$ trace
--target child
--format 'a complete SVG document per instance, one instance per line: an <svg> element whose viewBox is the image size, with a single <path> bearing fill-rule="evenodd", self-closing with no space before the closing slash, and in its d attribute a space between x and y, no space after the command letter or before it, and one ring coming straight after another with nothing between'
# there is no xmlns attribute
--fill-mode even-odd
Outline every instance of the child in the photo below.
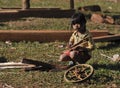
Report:
<svg viewBox="0 0 120 88"><path fill-rule="evenodd" d="M83 14L79 12L80 13L75 13L72 17L71 23L71 27L75 30L70 38L68 45L68 47L69 49L63 52L58 61L70 61L69 64L71 66L75 65L77 61L79 63L84 63L90 59L91 57L91 52L94 48L94 43L91 36L90 32L87 30L86 29L86 20L84 14Z"/></svg>

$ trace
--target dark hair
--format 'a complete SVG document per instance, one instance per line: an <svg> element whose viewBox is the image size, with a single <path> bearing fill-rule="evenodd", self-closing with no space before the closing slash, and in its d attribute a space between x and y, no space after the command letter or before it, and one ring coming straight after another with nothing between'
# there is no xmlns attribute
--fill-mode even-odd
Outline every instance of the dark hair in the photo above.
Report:
<svg viewBox="0 0 120 88"><path fill-rule="evenodd" d="M73 14L71 22L71 25L78 23L79 24L86 24L86 22L85 15L83 13L79 12L74 14Z"/></svg>

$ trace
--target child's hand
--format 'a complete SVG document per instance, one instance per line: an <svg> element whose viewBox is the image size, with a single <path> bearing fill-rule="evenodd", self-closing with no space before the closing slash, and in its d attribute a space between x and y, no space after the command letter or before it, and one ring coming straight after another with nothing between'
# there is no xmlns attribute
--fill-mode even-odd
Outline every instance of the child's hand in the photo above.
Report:
<svg viewBox="0 0 120 88"><path fill-rule="evenodd" d="M67 48L71 48L72 47L72 43L69 42L67 46Z"/></svg>
<svg viewBox="0 0 120 88"><path fill-rule="evenodd" d="M70 47L72 46L68 44L66 47L66 49L72 48Z"/></svg>
<svg viewBox="0 0 120 88"><path fill-rule="evenodd" d="M79 51L88 51L86 48L82 47L78 47L79 49Z"/></svg>

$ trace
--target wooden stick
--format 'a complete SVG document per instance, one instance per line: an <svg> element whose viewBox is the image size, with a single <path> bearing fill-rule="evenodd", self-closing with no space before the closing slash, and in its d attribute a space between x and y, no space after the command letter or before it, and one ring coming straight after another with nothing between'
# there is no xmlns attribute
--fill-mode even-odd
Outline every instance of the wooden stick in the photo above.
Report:
<svg viewBox="0 0 120 88"><path fill-rule="evenodd" d="M0 63L0 69L13 68L31 68L36 66L32 64L27 64L19 62L18 63L12 62L9 62L5 63Z"/></svg>

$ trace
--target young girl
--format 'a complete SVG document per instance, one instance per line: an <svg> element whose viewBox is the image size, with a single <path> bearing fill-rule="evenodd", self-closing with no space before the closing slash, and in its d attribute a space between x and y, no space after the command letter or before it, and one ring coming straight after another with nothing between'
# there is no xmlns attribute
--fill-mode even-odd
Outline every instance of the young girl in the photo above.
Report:
<svg viewBox="0 0 120 88"><path fill-rule="evenodd" d="M62 55L60 55L59 61L70 61L69 64L71 66L75 65L77 61L79 63L84 63L90 59L91 57L91 52L94 48L94 43L92 39L92 37L90 33L86 28L86 20L84 14L83 14L79 12L80 13L75 13L72 17L71 25L74 30L75 30L70 38L68 45L68 47L69 49L63 52Z"/></svg>

